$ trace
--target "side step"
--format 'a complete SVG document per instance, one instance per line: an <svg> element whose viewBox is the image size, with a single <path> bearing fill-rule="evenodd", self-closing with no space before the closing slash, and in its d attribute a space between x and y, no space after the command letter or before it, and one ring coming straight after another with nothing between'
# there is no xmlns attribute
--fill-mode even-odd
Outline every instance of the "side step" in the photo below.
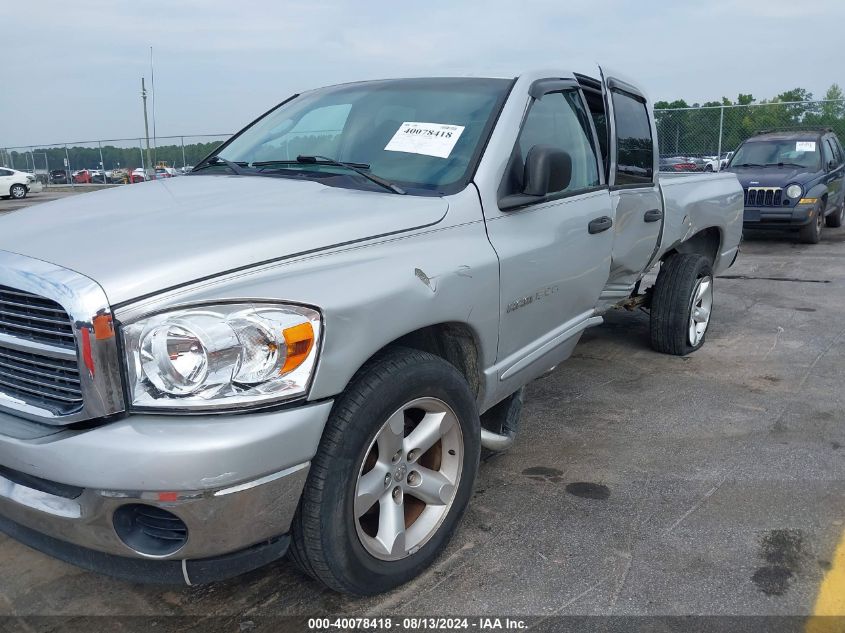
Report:
<svg viewBox="0 0 845 633"><path fill-rule="evenodd" d="M481 417L481 446L487 450L499 452L509 449L514 443L519 427L520 418L523 405L523 397L524 389L520 388L519 390L486 412Z"/></svg>

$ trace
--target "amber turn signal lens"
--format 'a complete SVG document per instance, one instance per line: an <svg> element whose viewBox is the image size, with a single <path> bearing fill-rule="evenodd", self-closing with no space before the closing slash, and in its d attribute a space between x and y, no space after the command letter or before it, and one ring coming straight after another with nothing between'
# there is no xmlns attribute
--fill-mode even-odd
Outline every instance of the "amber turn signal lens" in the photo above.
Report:
<svg viewBox="0 0 845 633"><path fill-rule="evenodd" d="M286 359L280 373L283 375L299 367L307 358L314 344L314 332L311 323L308 322L284 329L282 333L286 344Z"/></svg>
<svg viewBox="0 0 845 633"><path fill-rule="evenodd" d="M111 338L114 336L114 328L111 314L102 314L93 318L93 328L96 341L97 340L103 340Z"/></svg>
<svg viewBox="0 0 845 633"><path fill-rule="evenodd" d="M816 203L818 199L816 198L803 198L801 199L800 199L798 204L814 204Z"/></svg>

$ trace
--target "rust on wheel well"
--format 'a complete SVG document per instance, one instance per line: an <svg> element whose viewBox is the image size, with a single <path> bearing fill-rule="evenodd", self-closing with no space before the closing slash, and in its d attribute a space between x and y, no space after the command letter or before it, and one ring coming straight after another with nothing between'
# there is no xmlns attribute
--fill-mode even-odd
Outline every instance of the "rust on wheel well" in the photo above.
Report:
<svg viewBox="0 0 845 633"><path fill-rule="evenodd" d="M458 322L446 322L423 327L408 333L386 344L372 355L371 359L390 347L405 347L427 352L439 357L453 365L465 378L474 396L479 397L482 387L482 371L480 365L480 345L473 331L467 324Z"/></svg>
<svg viewBox="0 0 845 633"><path fill-rule="evenodd" d="M666 252L660 260L664 261L675 254L698 254L707 257L712 267L715 264L722 241L722 235L720 229L716 227L709 227L700 231Z"/></svg>

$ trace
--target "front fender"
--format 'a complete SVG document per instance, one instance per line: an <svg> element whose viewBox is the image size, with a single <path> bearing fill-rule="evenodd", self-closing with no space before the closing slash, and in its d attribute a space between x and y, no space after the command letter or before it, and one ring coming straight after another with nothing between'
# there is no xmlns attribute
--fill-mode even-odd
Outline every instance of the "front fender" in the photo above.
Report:
<svg viewBox="0 0 845 633"><path fill-rule="evenodd" d="M448 198L449 210L444 221L434 227L270 264L191 285L121 309L116 317L124 322L145 313L188 303L250 298L256 300L265 298L316 306L325 318L321 352L308 400L331 398L343 391L356 371L381 348L410 332L439 323L462 323L471 329L479 348L479 372L494 364L498 339L499 313L498 258L487 238L477 195L472 187Z"/></svg>
<svg viewBox="0 0 845 633"><path fill-rule="evenodd" d="M821 199L826 197L828 193L828 186L824 183L818 183L813 185L806 191L802 197L802 199L807 198L816 198Z"/></svg>

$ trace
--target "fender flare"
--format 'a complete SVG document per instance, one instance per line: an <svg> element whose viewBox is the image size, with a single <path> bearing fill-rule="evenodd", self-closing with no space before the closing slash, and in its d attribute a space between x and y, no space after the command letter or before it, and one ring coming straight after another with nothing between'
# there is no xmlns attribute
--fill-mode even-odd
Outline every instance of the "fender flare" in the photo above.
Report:
<svg viewBox="0 0 845 633"><path fill-rule="evenodd" d="M829 191L827 185L824 183L818 183L810 188L810 189L803 194L802 198L816 198L820 199L826 197Z"/></svg>

